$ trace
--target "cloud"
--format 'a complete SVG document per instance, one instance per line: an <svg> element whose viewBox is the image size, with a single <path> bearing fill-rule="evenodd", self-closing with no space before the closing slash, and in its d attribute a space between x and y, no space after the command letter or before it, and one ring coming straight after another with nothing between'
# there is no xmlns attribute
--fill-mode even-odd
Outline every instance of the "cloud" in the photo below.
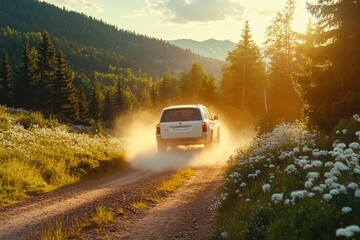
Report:
<svg viewBox="0 0 360 240"><path fill-rule="evenodd" d="M223 21L230 18L242 19L244 11L244 7L239 2L235 2L231 0L145 0L147 8L151 15L160 16L164 16L166 22L180 23L197 22L205 23L206 22Z"/></svg>
<svg viewBox="0 0 360 240"><path fill-rule="evenodd" d="M48 2L56 5L60 7L64 7L68 9L75 10L84 10L82 9L90 10L96 12L104 12L103 5L93 0L45 0Z"/></svg>

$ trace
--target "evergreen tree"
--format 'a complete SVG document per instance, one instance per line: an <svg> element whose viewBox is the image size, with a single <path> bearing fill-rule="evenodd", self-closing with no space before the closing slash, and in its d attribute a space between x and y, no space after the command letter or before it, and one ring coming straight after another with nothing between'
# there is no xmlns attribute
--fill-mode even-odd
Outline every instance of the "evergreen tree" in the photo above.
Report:
<svg viewBox="0 0 360 240"><path fill-rule="evenodd" d="M101 106L102 108L101 101L101 90L100 85L98 81L95 73L94 73L92 79L93 77L93 84L90 98L89 113L90 117L95 120L97 121L100 120L101 115L102 111Z"/></svg>
<svg viewBox="0 0 360 240"><path fill-rule="evenodd" d="M1 57L0 68L0 104L5 105L9 107L13 106L13 87L12 72L11 67L9 61L9 57L7 51L3 50Z"/></svg>
<svg viewBox="0 0 360 240"><path fill-rule="evenodd" d="M216 80L214 76L213 75L209 75L207 76L201 80L200 87L198 94L198 98L199 98L198 102L208 105L213 105L217 103L218 99L217 89L216 84Z"/></svg>
<svg viewBox="0 0 360 240"><path fill-rule="evenodd" d="M138 105L138 100L136 96L128 86L124 92L123 100L124 102L124 111L131 111L135 109Z"/></svg>
<svg viewBox="0 0 360 240"><path fill-rule="evenodd" d="M151 101L152 101L154 107L157 107L158 98L158 94L159 95L155 84L154 81L151 85L150 92Z"/></svg>
<svg viewBox="0 0 360 240"><path fill-rule="evenodd" d="M145 89L144 88L141 94L140 103L141 108L145 109L149 109L154 106L153 105L153 104L149 90Z"/></svg>
<svg viewBox="0 0 360 240"><path fill-rule="evenodd" d="M54 102L54 114L62 114L72 119L78 119L78 100L76 92L76 88L74 84L74 75L69 66L64 54L61 49L57 57L57 62L56 77L54 83L53 89L54 97L53 96Z"/></svg>
<svg viewBox="0 0 360 240"><path fill-rule="evenodd" d="M159 83L158 87L159 97L160 103L164 105L173 104L178 100L178 86L179 88L178 78L172 74L170 70L168 70L163 76Z"/></svg>
<svg viewBox="0 0 360 240"><path fill-rule="evenodd" d="M189 72L185 73L182 74L180 84L180 90L182 98L190 103L198 103L199 99L197 95L199 90L200 90L202 80L203 81L206 76L205 72L204 71L203 65L199 63L193 63L191 68Z"/></svg>
<svg viewBox="0 0 360 240"><path fill-rule="evenodd" d="M88 112L88 103L87 99L83 85L80 86L79 103L79 118L80 120L84 120L88 118L89 117Z"/></svg>
<svg viewBox="0 0 360 240"><path fill-rule="evenodd" d="M312 62L310 70L307 75L302 75L298 82L302 88L303 94L302 99L308 105L306 114L312 124L327 130L331 130L335 126L337 121L343 117L349 116L360 112L360 38L360 5L359 1L342 0L318 0L317 3L307 5L309 12L316 18L318 29L310 34L314 41L313 54L307 54Z"/></svg>
<svg viewBox="0 0 360 240"><path fill-rule="evenodd" d="M39 89L39 77L37 65L37 60L38 54L35 48L29 50L28 40L26 39L24 43L23 54L21 60L21 64L17 72L17 76L16 78L14 90L15 102L15 106L27 109L39 110L39 97L38 93Z"/></svg>
<svg viewBox="0 0 360 240"><path fill-rule="evenodd" d="M123 92L121 87L121 83L119 80L116 85L115 102L115 110L116 114L121 114L123 110L124 106Z"/></svg>
<svg viewBox="0 0 360 240"><path fill-rule="evenodd" d="M248 21L246 21L241 37L241 39L234 50L228 53L226 64L223 68L223 77L221 83L222 99L225 105L241 110L240 113L249 113L255 116L260 113L265 112L263 105L263 84L265 80L265 72L263 63L260 57L260 52L252 38Z"/></svg>
<svg viewBox="0 0 360 240"><path fill-rule="evenodd" d="M40 79L39 80L39 90L40 110L45 113L49 114L54 112L53 108L54 102L54 83L56 76L56 51L48 33L43 31L42 37L42 41L40 45L38 62L39 74Z"/></svg>
<svg viewBox="0 0 360 240"><path fill-rule="evenodd" d="M295 55L295 48L296 36L290 27L294 17L295 0L288 0L285 9L277 13L271 24L266 31L266 39L265 43L268 47L266 51L266 57L270 59L269 78L270 83L269 90L269 113L273 120L280 119L289 121L298 118L300 114L300 101L299 97L296 93L292 82L291 75L294 70L295 65L293 60Z"/></svg>
<svg viewBox="0 0 360 240"><path fill-rule="evenodd" d="M105 121L110 121L114 119L114 110L113 105L114 107L112 96L110 90L107 90L105 96L103 111L102 115L102 119Z"/></svg>

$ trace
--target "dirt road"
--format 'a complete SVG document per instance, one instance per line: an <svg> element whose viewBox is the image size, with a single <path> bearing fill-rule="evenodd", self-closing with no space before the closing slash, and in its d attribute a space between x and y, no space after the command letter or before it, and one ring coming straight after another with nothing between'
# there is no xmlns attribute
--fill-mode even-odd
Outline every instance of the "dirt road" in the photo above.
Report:
<svg viewBox="0 0 360 240"><path fill-rule="evenodd" d="M169 177L173 172L156 173L151 171L135 170L129 170L101 180L72 186L22 202L13 206L0 208L0 239L17 239L32 238L37 237L46 224L53 223L57 218L66 216L70 220L94 211L97 206L104 206L114 209L124 208L129 209L129 203L140 198L144 190L153 188L161 181ZM216 168L199 168L193 178L175 193L164 199L146 211L129 218L116 219L110 228L105 229L102 233L91 232L85 233L83 239L206 239L211 230L211 213L209 207L214 200L215 191L220 181L220 170Z"/></svg>
<svg viewBox="0 0 360 240"><path fill-rule="evenodd" d="M117 239L132 239L136 240L147 239L195 239L199 240L204 239L208 239L211 233L212 227L211 222L212 214L210 210L211 204L215 201L216 191L220 183L220 169L212 168L202 168L197 170L196 174L188 183L184 185L175 193L171 196L165 199L162 203L151 209L145 217L134 224L120 235Z"/></svg>

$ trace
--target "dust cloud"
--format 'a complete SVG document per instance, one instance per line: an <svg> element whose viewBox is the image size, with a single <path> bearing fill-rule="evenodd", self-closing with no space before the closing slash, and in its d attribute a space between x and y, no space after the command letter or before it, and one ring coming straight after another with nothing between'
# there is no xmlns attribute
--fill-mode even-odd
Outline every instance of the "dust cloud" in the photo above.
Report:
<svg viewBox="0 0 360 240"><path fill-rule="evenodd" d="M206 148L202 145L184 146L180 146L175 149L169 148L167 152L162 153L158 153L155 135L156 124L158 123L160 112L156 114L142 111L130 115L121 117L117 119L115 129L117 135L127 138L128 142L127 151L127 158L132 167L138 169L156 171L163 171L189 167L222 166L233 152L242 145L246 145L255 135L254 131L250 129L243 130L235 132L231 132L227 129L225 121L220 118L219 122L221 129L221 143L211 148Z"/></svg>

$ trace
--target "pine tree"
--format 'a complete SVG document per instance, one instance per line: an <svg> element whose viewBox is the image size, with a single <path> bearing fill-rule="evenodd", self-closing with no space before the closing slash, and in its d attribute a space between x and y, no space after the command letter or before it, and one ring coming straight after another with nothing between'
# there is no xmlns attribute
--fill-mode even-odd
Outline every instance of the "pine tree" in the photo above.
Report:
<svg viewBox="0 0 360 240"><path fill-rule="evenodd" d="M100 120L101 115L102 111L101 106L101 91L99 83L96 77L96 75L94 72L92 79L93 77L93 84L90 98L89 113L90 117L95 120L97 121Z"/></svg>
<svg viewBox="0 0 360 240"><path fill-rule="evenodd" d="M175 103L178 99L179 98L178 94L179 82L178 78L172 74L170 70L168 70L163 76L159 83L158 87L159 97L159 101L164 105L171 104Z"/></svg>
<svg viewBox="0 0 360 240"><path fill-rule="evenodd" d="M197 96L198 91L199 91L201 86L201 82L206 76L205 72L204 71L203 65L199 63L193 63L191 68L189 72L182 74L181 78L180 87L181 96L182 96L184 100L186 100L191 103L197 103L199 99Z"/></svg>
<svg viewBox="0 0 360 240"><path fill-rule="evenodd" d="M78 100L76 92L77 92L76 88L74 84L74 75L69 66L64 54L60 49L57 59L57 63L56 76L53 87L54 98L54 114L62 114L72 119L78 119Z"/></svg>
<svg viewBox="0 0 360 240"><path fill-rule="evenodd" d="M9 57L7 51L3 51L1 56L0 69L0 104L5 105L9 107L13 106L13 87L12 72L11 67L9 61Z"/></svg>
<svg viewBox="0 0 360 240"><path fill-rule="evenodd" d="M111 93L109 89L108 89L105 94L104 106L103 108L102 119L105 121L109 121L113 120L114 116L114 112L113 107L114 105Z"/></svg>
<svg viewBox="0 0 360 240"><path fill-rule="evenodd" d="M293 60L295 55L295 47L296 37L294 32L292 31L291 26L294 16L295 0L288 0L284 10L277 13L271 24L266 31L266 39L265 43L268 47L265 53L266 57L270 59L269 76L270 85L269 88L269 113L273 120L280 119L290 121L294 120L300 116L300 112L301 104L299 96L298 96L292 83L291 75L294 70L295 65Z"/></svg>
<svg viewBox="0 0 360 240"><path fill-rule="evenodd" d="M146 109L150 109L153 105L153 104L149 90L145 89L144 88L141 94L140 104L141 108Z"/></svg>
<svg viewBox="0 0 360 240"><path fill-rule="evenodd" d="M316 25L318 28L310 35L314 40L314 46L312 50L312 54L307 55L312 61L312 67L306 78L314 84L307 85L306 81L301 85L304 91L307 91L307 96L302 99L307 102L308 107L307 116L312 124L320 127L326 130L331 130L341 118L352 115L360 112L360 40L360 5L359 1L344 0L318 0L317 3L307 4L308 11L316 18Z"/></svg>
<svg viewBox="0 0 360 240"><path fill-rule="evenodd" d="M263 96L263 83L265 79L265 72L263 63L261 59L259 50L252 38L248 21L246 21L242 32L241 39L233 51L229 52L227 59L226 64L223 68L223 77L221 83L222 98L225 105L230 106L241 110L240 113L249 113L255 116L260 113L266 112L262 104Z"/></svg>
<svg viewBox="0 0 360 240"><path fill-rule="evenodd" d="M48 33L43 31L42 37L42 41L40 45L38 63L39 73L40 77L39 82L39 90L40 110L45 113L49 114L54 112L53 108L54 102L54 83L56 76L56 51Z"/></svg>
<svg viewBox="0 0 360 240"><path fill-rule="evenodd" d="M89 117L88 110L88 103L87 99L83 85L80 86L79 103L79 118L80 120L84 120L88 118Z"/></svg>
<svg viewBox="0 0 360 240"><path fill-rule="evenodd" d="M114 106L115 104L115 114L121 114L123 110L124 106L123 92L121 87L121 83L119 80L116 85L115 101Z"/></svg>
<svg viewBox="0 0 360 240"><path fill-rule="evenodd" d="M27 38L24 43L23 56L22 54L21 65L17 73L17 76L15 81L14 94L15 106L20 107L26 109L39 110L40 103L38 92L39 94L39 77L37 65L37 58L38 54L35 48L29 49Z"/></svg>
<svg viewBox="0 0 360 240"><path fill-rule="evenodd" d="M153 104L154 107L157 107L158 99L158 93L155 83L153 82L151 86L150 93L151 100Z"/></svg>

